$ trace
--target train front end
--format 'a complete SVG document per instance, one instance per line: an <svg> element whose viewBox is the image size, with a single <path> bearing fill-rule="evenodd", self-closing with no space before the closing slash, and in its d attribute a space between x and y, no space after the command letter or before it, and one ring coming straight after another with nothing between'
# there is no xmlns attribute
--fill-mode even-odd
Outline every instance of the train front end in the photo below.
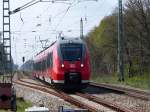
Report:
<svg viewBox="0 0 150 112"><path fill-rule="evenodd" d="M62 40L58 45L57 53L58 55L55 61L56 63L57 72L56 77L57 80L53 80L55 84L56 83L60 85L64 87L62 88L73 89L82 89L86 87L89 83L90 77L90 62L88 50L85 44L82 40Z"/></svg>

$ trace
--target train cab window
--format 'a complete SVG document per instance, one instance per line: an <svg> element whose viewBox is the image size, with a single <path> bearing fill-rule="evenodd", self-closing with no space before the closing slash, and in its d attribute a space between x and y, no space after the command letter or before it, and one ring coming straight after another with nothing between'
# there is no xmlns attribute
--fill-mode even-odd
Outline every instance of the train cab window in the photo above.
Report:
<svg viewBox="0 0 150 112"><path fill-rule="evenodd" d="M72 61L81 60L82 56L82 45L80 44L62 44L60 47L63 60Z"/></svg>

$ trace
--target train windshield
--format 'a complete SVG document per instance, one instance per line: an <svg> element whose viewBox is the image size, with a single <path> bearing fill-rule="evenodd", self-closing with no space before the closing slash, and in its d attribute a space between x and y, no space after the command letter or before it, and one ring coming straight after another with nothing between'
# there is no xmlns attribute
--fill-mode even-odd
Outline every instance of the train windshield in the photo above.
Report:
<svg viewBox="0 0 150 112"><path fill-rule="evenodd" d="M60 46L63 59L63 60L72 61L81 60L82 54L82 45L80 44L63 44Z"/></svg>

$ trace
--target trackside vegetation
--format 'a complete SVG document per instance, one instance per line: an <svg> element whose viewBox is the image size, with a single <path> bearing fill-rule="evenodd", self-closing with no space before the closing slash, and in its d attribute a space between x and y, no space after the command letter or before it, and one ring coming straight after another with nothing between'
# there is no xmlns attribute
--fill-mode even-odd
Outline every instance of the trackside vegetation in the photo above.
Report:
<svg viewBox="0 0 150 112"><path fill-rule="evenodd" d="M124 59L125 77L125 81L120 84L125 84L137 87L143 88L150 89L150 35L150 1L148 0L127 0L125 4L124 5L123 11L124 27L124 38L123 43L124 47L123 51ZM112 83L121 83L119 82L118 82L117 71L117 52L118 22L118 17L117 8L108 16L104 17L100 24L91 30L86 36L85 40L87 44L90 51L91 61L92 72L92 76L93 80L100 82ZM106 74L107 75L102 75L102 74Z"/></svg>
<svg viewBox="0 0 150 112"><path fill-rule="evenodd" d="M25 112L25 109L29 107L32 107L32 103L27 101L26 100L25 102L23 98L17 98L17 112ZM12 111L0 110L0 112L10 112Z"/></svg>
<svg viewBox="0 0 150 112"><path fill-rule="evenodd" d="M17 101L17 112L24 112L26 108L31 107L32 107L32 103L28 101L26 101L22 98L18 98Z"/></svg>
<svg viewBox="0 0 150 112"><path fill-rule="evenodd" d="M139 75L133 76L135 77L130 78L126 76L125 79L125 81L123 82L119 82L118 80L118 76L116 75L104 75L94 74L92 78L92 81L102 83L114 84L118 84L130 86L137 88L145 89L150 90L150 85L149 80L150 82L150 76L149 74L145 74L141 76Z"/></svg>

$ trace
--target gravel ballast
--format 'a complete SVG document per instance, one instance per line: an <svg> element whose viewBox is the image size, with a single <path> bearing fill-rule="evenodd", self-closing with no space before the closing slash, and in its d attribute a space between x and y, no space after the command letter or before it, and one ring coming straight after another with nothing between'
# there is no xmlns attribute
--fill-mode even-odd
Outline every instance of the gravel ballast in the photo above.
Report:
<svg viewBox="0 0 150 112"><path fill-rule="evenodd" d="M67 102L60 98L50 94L30 88L22 86L15 84L14 86L16 90L16 93L17 97L21 97L25 99L24 100L30 101L33 105L37 106L41 106L42 105L50 109L51 110L58 110L59 106L63 106L69 108L74 108L76 107L71 104Z"/></svg>

